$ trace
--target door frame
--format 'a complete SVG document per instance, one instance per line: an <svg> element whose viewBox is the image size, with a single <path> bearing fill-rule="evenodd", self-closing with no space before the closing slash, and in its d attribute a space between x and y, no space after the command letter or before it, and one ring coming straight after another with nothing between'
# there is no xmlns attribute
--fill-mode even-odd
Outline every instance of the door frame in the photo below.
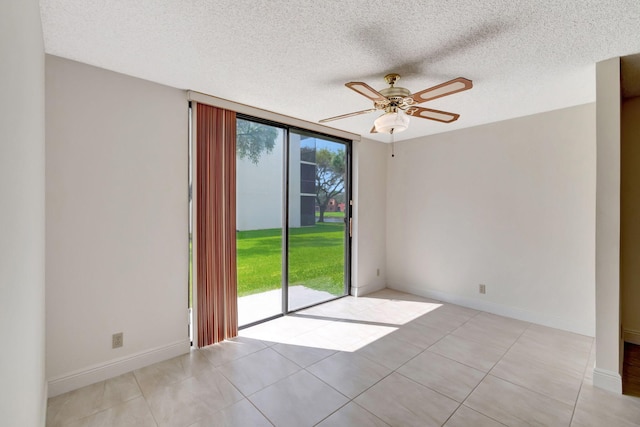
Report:
<svg viewBox="0 0 640 427"><path fill-rule="evenodd" d="M273 121L237 112L236 119L246 120L283 129L284 133L283 161L282 206L282 271L281 280L282 302L281 313L243 325L239 325L239 329L243 329L311 307L348 296L351 292L352 232L353 221L352 210L353 205L352 190L352 182L353 140L339 137L312 130ZM345 172L345 194L344 265L344 286L343 295L316 303L290 310L289 305L289 227L290 151L291 132L300 132L306 134L313 134L331 141L345 145L345 158L346 165Z"/></svg>

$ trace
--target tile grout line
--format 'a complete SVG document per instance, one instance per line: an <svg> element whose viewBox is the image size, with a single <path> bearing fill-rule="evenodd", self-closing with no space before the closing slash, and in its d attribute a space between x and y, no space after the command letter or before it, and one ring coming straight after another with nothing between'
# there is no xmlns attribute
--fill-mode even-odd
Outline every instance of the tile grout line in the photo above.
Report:
<svg viewBox="0 0 640 427"><path fill-rule="evenodd" d="M538 395L552 400L558 402L567 406L571 406L571 405L556 398L543 393L539 391L530 389L529 387L524 385L518 384L508 379L503 378L492 374L493 377L510 384L524 389L528 391ZM535 324L531 323L509 349L501 358L491 369L487 374L488 376L491 372L495 367L515 344L529 327ZM584 380L583 376L579 390L581 390ZM575 402L574 404L574 411L575 409ZM579 391L577 395L579 397ZM577 402L577 396L576 399Z"/></svg>
<svg viewBox="0 0 640 427"><path fill-rule="evenodd" d="M585 380L584 376L586 375L587 369L589 369L589 362L591 359L591 353L593 350L595 346L595 337L592 342L591 347L585 368L584 367L582 378L578 392L576 396L576 400L573 406L573 408L570 420L569 426L571 426L572 425L575 414L577 407L578 401L580 397Z"/></svg>
<svg viewBox="0 0 640 427"><path fill-rule="evenodd" d="M320 423L340 410L350 403L352 402L357 405L357 404L354 400L359 396L395 372L395 370L393 370L354 397L352 398L346 395L314 374L314 373L308 370L309 367L321 362L321 361L345 351L337 350L334 353L323 358L306 367L301 367L301 370L289 375L260 390L262 390L283 380L303 370L339 394L347 399L345 403L319 421L316 425ZM385 366L378 363L367 358L368 360L381 366ZM377 418L377 416L364 408L363 409ZM253 406L255 406L248 396L244 396L251 402ZM330 322L335 323L339 322L338 319ZM363 354L358 356L366 358ZM291 362L297 365L298 364L292 361ZM267 417L270 423L272 421ZM378 304L383 306L384 303ZM257 391L251 395L259 392ZM388 303L391 300L387 300ZM275 350L278 354L277 350ZM287 357L283 355L283 357Z"/></svg>
<svg viewBox="0 0 640 427"><path fill-rule="evenodd" d="M430 390L439 394L457 403L458 403L455 399L445 395L442 393L416 381L404 375L397 370L399 369L416 358L420 355L429 350L433 346L463 326L476 317L480 315L484 311L479 311L472 316L468 318L462 323L456 327L448 331L441 337L433 343L416 355L409 359L397 368L393 370L387 375L372 385L357 396L357 397L364 393L371 388L392 374L395 373L407 379L420 386L425 387ZM446 424L452 416L456 413L459 408L463 405L465 399L461 402L460 402L457 407L447 418L442 425ZM467 367L481 371L476 368L472 367L460 362L456 361L445 356L439 355ZM474 388L467 396L467 397L475 390L475 386ZM484 379L488 375L488 371L483 378ZM524 331L519 335L521 336ZM447 302L442 304L448 304ZM482 379L478 384L482 382ZM430 352L436 354L438 353ZM525 330L529 328L527 327ZM510 348L506 350L508 351ZM492 419L494 418L488 417ZM366 357L365 355L362 356Z"/></svg>
<svg viewBox="0 0 640 427"><path fill-rule="evenodd" d="M325 419L345 406L350 402L352 402L360 407L354 400L393 374L396 373L401 376L418 385L424 387L445 397L455 402L455 400L445 395L440 392L422 384L404 375L397 370L408 363L453 332L464 325L472 319L479 315L483 311L478 311L477 313L470 317L458 326L445 333L442 337L414 356L409 359L397 368L392 370L386 375L381 378L365 389L353 398L350 398L322 380L323 379L317 377L311 372L307 371L315 377L350 400L331 414L324 418ZM380 363L369 358L365 355L360 355L358 356L363 357L372 362L384 367L387 367L380 364ZM458 407L449 416L443 425L446 424L451 416L458 410L462 403L459 403ZM377 418L379 418L365 408L362 408ZM467 365L461 363L462 365L467 366ZM453 361L459 363L461 362ZM469 367L475 369L477 368Z"/></svg>
<svg viewBox="0 0 640 427"><path fill-rule="evenodd" d="M421 384L397 371L403 366L411 361L426 351L431 347L443 339L457 329L465 324L473 318L480 314L480 310L479 312L470 317L457 327L448 331L439 339L430 345L425 349L408 360L397 368L392 370L386 375L380 379L364 390L352 399L353 401L358 397L365 393L372 388L394 373L396 373L409 380L419 385L427 388L445 397L454 401L455 400L439 392ZM445 422L446 423L451 416L455 413L461 404L452 412ZM367 355L360 355L375 363L379 363L370 359L365 356ZM356 404L358 402L353 402Z"/></svg>
<svg viewBox="0 0 640 427"><path fill-rule="evenodd" d="M250 397L245 396L245 400L248 402L273 426L275 426L274 422L264 413L254 404L255 403L248 398Z"/></svg>
<svg viewBox="0 0 640 427"><path fill-rule="evenodd" d="M527 330L530 328L531 324L530 322L525 322L528 323L527 327L523 329L523 330L514 341L506 350L503 354L493 365L485 374L475 387L469 392L465 398L460 404L457 410L461 407L468 398L486 378L497 364L501 361ZM488 415L474 409L465 405L466 407L479 413L499 423L504 425L504 424ZM479 316L484 311L480 311L479 313L472 317L473 318ZM457 328L456 330L465 325L464 324ZM440 356L447 357L442 355ZM462 365L469 366L464 364ZM452 414L449 418L451 418Z"/></svg>
<svg viewBox="0 0 640 427"><path fill-rule="evenodd" d="M223 365L216 366L206 355L201 349L190 349L190 352L177 357L173 359L180 359L180 366L184 372L185 371L185 367L183 358L189 357L193 354L200 354L210 366L213 372L220 374L243 398L247 398L223 373L219 368ZM198 373L194 374L191 363L189 367L191 369L190 374L179 380L163 386L161 388L169 388L190 379L198 379L199 377ZM134 376L142 395L157 426L160 426L143 390L139 383L137 376L135 376L135 371L133 371ZM238 400L220 408L210 414L213 415L237 403L242 400ZM270 347L265 347L225 363L229 363ZM201 418L194 421L194 423L201 421L206 418Z"/></svg>
<svg viewBox="0 0 640 427"><path fill-rule="evenodd" d="M399 367L396 370L408 363L438 343L471 320L477 316L482 312L480 310L479 312L470 317L458 326L453 329L445 332L443 336L427 346L427 347L417 354L409 359ZM439 329L435 328L425 325L420 325L425 327L429 327L432 329ZM468 365L462 363L463 365L468 366ZM448 303L442 303L445 304L450 304ZM367 355L362 355L365 357ZM454 360L449 358L448 358L450 360ZM445 357L447 356L442 356ZM457 362L460 363L462 362ZM478 368L473 368L476 369Z"/></svg>
<svg viewBox="0 0 640 427"><path fill-rule="evenodd" d="M323 380L312 373L314 372L307 371L312 375L337 392L349 399L344 405L337 409L322 420L320 422L334 414L347 405L352 402L360 407L377 418L380 419L378 416L372 413L365 408L363 408L354 400L375 386L394 373L397 373L402 376L414 382L416 382L396 371L401 367L405 365L403 363L401 366L395 369L390 370L390 372L366 388L355 396L356 397L351 398L345 395ZM362 355L358 354L358 356L365 358L371 362L386 368L389 368L369 358L365 356L367 355ZM414 360L412 359L418 356L416 355L404 363L406 364L410 360ZM336 354L341 351L338 351L331 356ZM393 300L387 300L388 303ZM381 303L380 305L387 304L385 303ZM417 383L418 384L424 387L424 385ZM421 354L422 352L418 353ZM307 370L306 368L303 369ZM433 389L428 388L431 390ZM314 365L309 365L312 366ZM385 420L380 420L383 421Z"/></svg>
<svg viewBox="0 0 640 427"><path fill-rule="evenodd" d="M506 355L522 336L530 327L531 323L527 322L528 324L514 341L504 353L493 365L485 374L475 387L472 388L472 389L463 400L455 411L451 414L447 420L443 425L449 420L466 401L473 393L479 386L490 374L493 369ZM469 408L499 423L504 425L503 423L486 414L482 412L467 406Z"/></svg>
<svg viewBox="0 0 640 427"><path fill-rule="evenodd" d="M435 354L442 357L454 362L458 363L464 366L483 372L482 370L459 361L453 359L445 355L431 351L429 349L434 346L447 337L453 334L457 330L465 325L474 318L484 312L480 311L474 315L470 317L458 326L448 331L441 337L426 348L418 354L408 360L405 364L408 363L425 352L430 351L430 353ZM479 343L473 339L475 343ZM510 346L506 351L510 350ZM423 325L427 327L429 326ZM405 365L403 364L401 367Z"/></svg>
<svg viewBox="0 0 640 427"><path fill-rule="evenodd" d="M300 371L299 370L282 378L277 381L262 388L250 394L246 394L239 389L224 373L220 368L227 364L235 362L264 350L271 349L270 346L265 345L265 347L261 348L237 358L228 361L218 366L215 366L212 361L203 354L205 358L211 365L214 371L220 374L242 397L242 399L231 403L218 409L211 414L214 416L220 412L244 400L250 403L270 424L275 425L259 408L257 408L253 401L250 400L249 396L257 393L274 384L291 376ZM196 420L193 424L194 424L207 418L206 417ZM264 344L264 341L251 338L249 339L258 341ZM194 378L197 376L193 375L185 379ZM199 352L199 349L194 350Z"/></svg>
<svg viewBox="0 0 640 427"><path fill-rule="evenodd" d="M350 403L352 403L359 406L363 409L368 412L375 417L378 418L376 415L370 412L366 409L357 404L354 400L363 393L368 390L383 379L387 377L386 376L382 378L378 381L363 391L352 398L346 395L316 375L312 372L306 369L318 363L325 359L322 359L317 362L310 365L303 369L317 379L347 399L344 405L342 405L338 408L313 425L316 426L334 414L339 411ZM330 356L326 357L325 360L329 357L334 356L342 351L338 350Z"/></svg>
<svg viewBox="0 0 640 427"><path fill-rule="evenodd" d="M158 422L149 402L148 403L147 397L144 393L141 386L140 385L138 378L135 374L135 370L131 372L133 376L141 395L142 396L156 426L157 427L159 426Z"/></svg>
<svg viewBox="0 0 640 427"><path fill-rule="evenodd" d="M330 413L313 425L315 426L319 425L321 423L339 411L345 407L350 403L352 402L352 400L348 400L348 401ZM348 396L347 399L349 399Z"/></svg>

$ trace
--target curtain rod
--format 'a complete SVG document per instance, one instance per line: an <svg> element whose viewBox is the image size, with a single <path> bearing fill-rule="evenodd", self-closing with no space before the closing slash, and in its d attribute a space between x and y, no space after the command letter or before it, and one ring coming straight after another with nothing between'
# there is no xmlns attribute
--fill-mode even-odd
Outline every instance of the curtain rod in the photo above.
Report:
<svg viewBox="0 0 640 427"><path fill-rule="evenodd" d="M285 124L291 126L300 128L346 139L357 141L361 141L361 136L359 135L307 121L242 104L194 91L189 90L187 93L187 100L193 101L233 111L255 117Z"/></svg>

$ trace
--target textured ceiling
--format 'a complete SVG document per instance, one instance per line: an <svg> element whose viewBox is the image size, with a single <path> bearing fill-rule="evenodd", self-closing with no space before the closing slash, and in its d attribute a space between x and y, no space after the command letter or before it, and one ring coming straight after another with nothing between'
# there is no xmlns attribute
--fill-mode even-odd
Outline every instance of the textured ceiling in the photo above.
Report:
<svg viewBox="0 0 640 427"><path fill-rule="evenodd" d="M474 81L474 89L422 104L424 107L460 113L459 121L448 124L413 118L408 130L395 136L397 141L595 101L595 63L607 58L640 53L640 0L545 0L391 1L188 0L40 0L46 52L175 87L193 90L310 121L370 108L370 101L343 86L347 81L363 81L377 89L387 87L382 76L391 71L403 75L398 85L415 92L461 75ZM329 123L333 127L367 136L377 112ZM390 135L372 135L375 140L388 141Z"/></svg>

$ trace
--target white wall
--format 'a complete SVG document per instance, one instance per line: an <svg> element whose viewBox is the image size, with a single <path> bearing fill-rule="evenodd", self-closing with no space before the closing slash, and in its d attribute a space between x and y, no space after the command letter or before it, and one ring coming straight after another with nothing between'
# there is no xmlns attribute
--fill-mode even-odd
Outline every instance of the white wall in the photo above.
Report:
<svg viewBox="0 0 640 427"><path fill-rule="evenodd" d="M395 158L389 158L389 177L387 192L388 287L593 336L595 329L594 303L595 197L595 106L589 104L427 137L397 144ZM486 284L487 295L479 295L479 284Z"/></svg>
<svg viewBox="0 0 640 427"><path fill-rule="evenodd" d="M353 265L351 294L360 296L386 287L387 267L386 259L387 253L387 232L386 228L387 208L387 160L390 155L389 145L375 141L365 139L353 143L353 198L355 202L353 209L353 238L352 259Z"/></svg>
<svg viewBox="0 0 640 427"><path fill-rule="evenodd" d="M187 320L188 220L188 136L186 92L56 57L46 57L46 288L47 354L46 363L50 396L188 351ZM111 349L111 335L117 332L124 332L124 347Z"/></svg>
<svg viewBox="0 0 640 427"><path fill-rule="evenodd" d="M640 223L639 219L640 215L640 97L626 100L622 103L621 118L621 165L620 260L621 310L624 335L624 340L635 343L640 345Z"/></svg>
<svg viewBox="0 0 640 427"><path fill-rule="evenodd" d="M38 1L10 0L0 2L0 246L0 369L0 426L43 426L46 403L44 320L44 143L44 51Z"/></svg>
<svg viewBox="0 0 640 427"><path fill-rule="evenodd" d="M596 95L597 161L596 216L596 364L594 371L594 385L613 391L621 393L622 387L620 372L621 365L620 308L620 105L620 58L613 58L596 64Z"/></svg>

